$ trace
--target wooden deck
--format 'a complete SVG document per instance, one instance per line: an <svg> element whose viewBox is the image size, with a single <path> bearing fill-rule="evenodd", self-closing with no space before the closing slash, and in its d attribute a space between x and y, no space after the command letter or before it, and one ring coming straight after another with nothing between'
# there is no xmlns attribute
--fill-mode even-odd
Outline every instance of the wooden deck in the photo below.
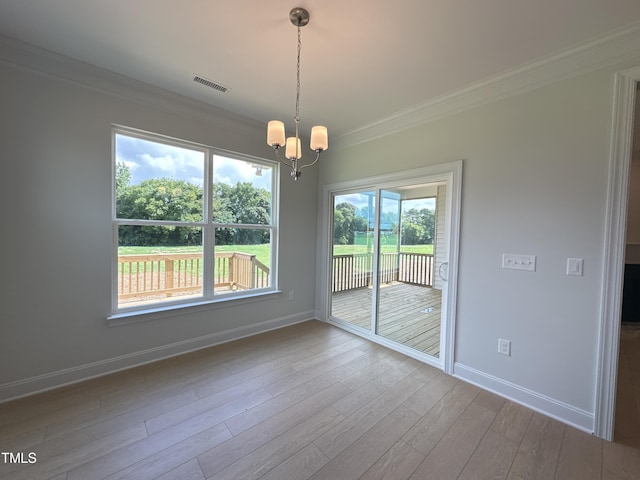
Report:
<svg viewBox="0 0 640 480"><path fill-rule="evenodd" d="M441 291L433 288L413 285L397 282L382 285L380 292L380 319L377 333L382 336L433 356L439 357L440 347ZM353 290L334 293L332 297L332 316L370 330L372 303L372 288L362 288Z"/></svg>

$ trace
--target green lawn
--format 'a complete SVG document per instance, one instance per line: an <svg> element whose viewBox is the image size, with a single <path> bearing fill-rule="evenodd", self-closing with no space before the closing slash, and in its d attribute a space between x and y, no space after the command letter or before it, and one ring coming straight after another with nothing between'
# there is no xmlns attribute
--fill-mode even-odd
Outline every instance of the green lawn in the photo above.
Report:
<svg viewBox="0 0 640 480"><path fill-rule="evenodd" d="M180 253L201 252L201 247L195 246L191 247L119 247L118 255L139 254ZM231 252L235 251L250 254L255 254L257 259L266 265L270 264L270 244L259 244L255 245L225 245L216 247L216 251ZM367 253L367 246L363 245L334 245L334 255L345 255L359 253ZM406 253L418 253L433 254L433 245L409 245L401 247L401 252ZM396 252L396 247L392 245L385 245L382 250L384 252Z"/></svg>
<svg viewBox="0 0 640 480"><path fill-rule="evenodd" d="M270 244L258 244L256 245L225 245L216 247L216 251L221 252L239 252L252 255L256 255L257 260L261 262L269 268L272 267L270 260ZM145 254L197 253L202 251L202 247L192 246L190 247L119 247L118 254L122 255ZM334 245L334 255L341 255L360 254L367 253L367 245ZM410 246L402 246L401 251L404 253L420 253L433 254L433 245L412 245ZM385 253L392 253L397 251L397 247L390 245L383 245L382 251ZM161 271L164 271L164 265L161 265ZM129 273L127 266L124 273Z"/></svg>
<svg viewBox="0 0 640 480"><path fill-rule="evenodd" d="M368 250L366 245L334 245L334 255L346 255L353 254L372 253L372 246ZM406 253L416 253L433 254L433 245L406 245L401 247L401 252ZM397 246L393 245L383 245L382 250L383 253L393 253L397 251Z"/></svg>
<svg viewBox="0 0 640 480"><path fill-rule="evenodd" d="M188 247L119 247L118 251L118 255L144 254L160 254L164 253L168 254L175 253L197 253L202 251L202 247L196 246ZM256 245L232 245L216 246L216 251L223 252L239 252L254 255L255 253L257 259L265 265L270 266L270 244L258 244Z"/></svg>
<svg viewBox="0 0 640 480"><path fill-rule="evenodd" d="M201 252L202 248L198 246L180 247L165 247L161 246L149 247L140 247L134 246L128 247L118 247L118 255L145 254L177 253Z"/></svg>

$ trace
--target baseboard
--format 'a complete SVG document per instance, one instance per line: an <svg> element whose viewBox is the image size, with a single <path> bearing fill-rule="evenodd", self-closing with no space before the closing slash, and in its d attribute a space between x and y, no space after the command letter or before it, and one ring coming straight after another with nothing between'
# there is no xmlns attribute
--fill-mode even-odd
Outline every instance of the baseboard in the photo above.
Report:
<svg viewBox="0 0 640 480"><path fill-rule="evenodd" d="M454 363L454 376L472 384L523 405L531 409L593 435L595 417L593 412L586 411L517 385L477 370L459 363Z"/></svg>
<svg viewBox="0 0 640 480"><path fill-rule="evenodd" d="M178 342L82 365L0 385L0 403L64 386L127 369L235 340L306 321L314 318L314 311L305 311L297 314L235 328Z"/></svg>

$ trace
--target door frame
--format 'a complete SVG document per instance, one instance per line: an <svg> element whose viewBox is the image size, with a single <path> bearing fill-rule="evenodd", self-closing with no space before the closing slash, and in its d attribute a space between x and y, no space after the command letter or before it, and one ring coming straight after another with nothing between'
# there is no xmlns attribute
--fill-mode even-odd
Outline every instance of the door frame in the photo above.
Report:
<svg viewBox="0 0 640 480"><path fill-rule="evenodd" d="M318 255L316 259L318 275L318 281L316 285L316 318L349 330L348 325L334 322L330 318L331 284L331 262L326 261L331 256L332 234L332 210L333 194L354 190L374 190L397 187L410 183L426 183L447 182L446 203L445 207L447 218L445 228L448 234L449 242L448 260L449 264L446 300L443 297L443 305L441 354L439 358L435 358L406 346L385 339L371 332L365 335L361 331L355 330L350 331L424 362L442 369L445 373L453 374L458 264L462 187L463 160L451 162L359 179L329 184L322 189L321 210L318 221L319 241Z"/></svg>
<svg viewBox="0 0 640 480"><path fill-rule="evenodd" d="M613 440L620 334L622 296L629 187L628 183L633 141L633 129L637 83L640 81L640 66L630 69L616 73L614 85L613 112L610 146L603 263L603 275L601 293L600 331L598 347L597 375L595 396L596 402L594 416L594 434L609 441Z"/></svg>

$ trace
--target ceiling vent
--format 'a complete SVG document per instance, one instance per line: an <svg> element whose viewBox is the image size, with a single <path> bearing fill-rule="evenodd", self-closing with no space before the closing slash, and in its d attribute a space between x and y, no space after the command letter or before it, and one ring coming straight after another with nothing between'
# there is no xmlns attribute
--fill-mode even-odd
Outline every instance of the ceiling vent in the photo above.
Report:
<svg viewBox="0 0 640 480"><path fill-rule="evenodd" d="M224 93L231 89L230 88L202 77L197 75L194 75L193 79L194 81L203 85Z"/></svg>

